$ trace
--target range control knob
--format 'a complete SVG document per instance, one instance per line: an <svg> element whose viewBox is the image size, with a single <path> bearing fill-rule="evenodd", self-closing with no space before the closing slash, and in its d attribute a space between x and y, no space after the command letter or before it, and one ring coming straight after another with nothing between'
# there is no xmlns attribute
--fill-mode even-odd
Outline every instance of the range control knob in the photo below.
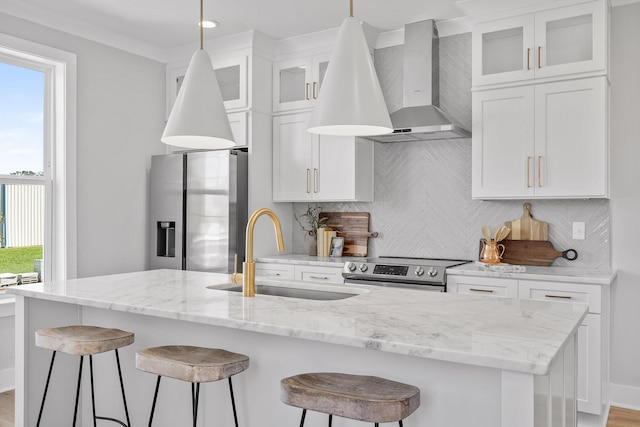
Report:
<svg viewBox="0 0 640 427"><path fill-rule="evenodd" d="M425 271L424 270L422 267L418 266L415 270L415 274L419 277L423 275Z"/></svg>
<svg viewBox="0 0 640 427"><path fill-rule="evenodd" d="M427 274L431 277L436 277L438 273L437 269L434 267L430 267L427 272Z"/></svg>
<svg viewBox="0 0 640 427"><path fill-rule="evenodd" d="M355 271L357 267L355 263L351 262L352 263L349 263L347 267L349 271L353 272L354 271Z"/></svg>
<svg viewBox="0 0 640 427"><path fill-rule="evenodd" d="M360 271L364 273L365 272L368 270L368 266L365 264L361 264L360 267Z"/></svg>

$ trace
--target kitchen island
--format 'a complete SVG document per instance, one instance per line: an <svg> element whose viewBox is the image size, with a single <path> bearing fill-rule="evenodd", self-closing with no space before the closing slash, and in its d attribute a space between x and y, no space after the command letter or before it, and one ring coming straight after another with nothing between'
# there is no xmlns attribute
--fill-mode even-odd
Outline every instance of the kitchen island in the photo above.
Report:
<svg viewBox="0 0 640 427"><path fill-rule="evenodd" d="M155 378L134 369L135 350L156 345L180 344L218 347L250 356L252 366L234 379L240 423L243 427L297 426L300 412L279 402L279 379L303 372L331 371L382 376L421 388L421 407L407 419L406 426L495 427L571 426L575 424L575 377L576 331L587 312L587 305L508 299L498 299L369 286L331 286L282 281L271 285L355 293L350 298L324 301L262 295L245 299L241 293L215 289L229 283L229 275L171 270L149 271L21 286L8 290L16 296L16 425L34 425L51 353L35 347L33 334L37 329L75 324L88 324L125 329L136 333L136 343L120 351L133 425L145 425L150 407ZM45 412L49 425L70 424L78 359L63 354L57 361ZM168 379L161 390L154 426L185 425L190 418L189 385ZM95 357L98 412L120 413L113 357L107 354ZM225 385L206 384L202 389L200 416L206 425L230 425L233 420ZM312 413L307 416L307 427L325 426L327 417ZM90 425L90 405L85 386L82 410L83 425ZM334 426L355 426L361 423L336 418Z"/></svg>

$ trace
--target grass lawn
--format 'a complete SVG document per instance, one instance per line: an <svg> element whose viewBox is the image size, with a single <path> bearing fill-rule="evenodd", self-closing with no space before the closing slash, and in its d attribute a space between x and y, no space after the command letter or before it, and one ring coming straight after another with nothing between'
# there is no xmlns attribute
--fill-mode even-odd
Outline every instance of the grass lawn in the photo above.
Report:
<svg viewBox="0 0 640 427"><path fill-rule="evenodd" d="M0 248L0 273L6 273L8 272L18 274L32 272L34 271L34 259L42 259L42 246L35 246L33 247Z"/></svg>

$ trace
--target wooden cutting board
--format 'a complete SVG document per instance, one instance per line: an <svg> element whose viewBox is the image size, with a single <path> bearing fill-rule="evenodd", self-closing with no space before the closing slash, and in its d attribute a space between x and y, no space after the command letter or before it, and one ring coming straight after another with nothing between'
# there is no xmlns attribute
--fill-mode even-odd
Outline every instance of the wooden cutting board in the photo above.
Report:
<svg viewBox="0 0 640 427"><path fill-rule="evenodd" d="M531 214L531 204L526 202L523 206L523 216L518 220L508 221L504 223L511 231L507 239L514 240L533 240L548 241L548 224L545 222L534 220Z"/></svg>
<svg viewBox="0 0 640 427"><path fill-rule="evenodd" d="M570 260L575 260L578 255L576 251L572 249L567 250L562 252L555 249L550 241L522 240L504 240L501 242L506 247L502 258L502 262L510 264L540 266L548 266L552 264L556 258L561 257Z"/></svg>
<svg viewBox="0 0 640 427"><path fill-rule="evenodd" d="M318 219L328 218L323 224L337 231L337 236L345 239L344 243L343 256L351 256L366 257L368 252L368 239L379 236L377 232L369 232L370 213L366 212L321 212Z"/></svg>

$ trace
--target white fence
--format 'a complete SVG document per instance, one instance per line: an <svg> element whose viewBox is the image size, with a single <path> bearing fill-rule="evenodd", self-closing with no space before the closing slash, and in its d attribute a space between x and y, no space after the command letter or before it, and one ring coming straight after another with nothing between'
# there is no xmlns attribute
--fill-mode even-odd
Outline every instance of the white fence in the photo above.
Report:
<svg viewBox="0 0 640 427"><path fill-rule="evenodd" d="M4 217L4 242L6 247L14 247L39 246L43 245L44 225L44 185L13 185L8 184L4 186L4 197L0 197L3 204L2 209Z"/></svg>

